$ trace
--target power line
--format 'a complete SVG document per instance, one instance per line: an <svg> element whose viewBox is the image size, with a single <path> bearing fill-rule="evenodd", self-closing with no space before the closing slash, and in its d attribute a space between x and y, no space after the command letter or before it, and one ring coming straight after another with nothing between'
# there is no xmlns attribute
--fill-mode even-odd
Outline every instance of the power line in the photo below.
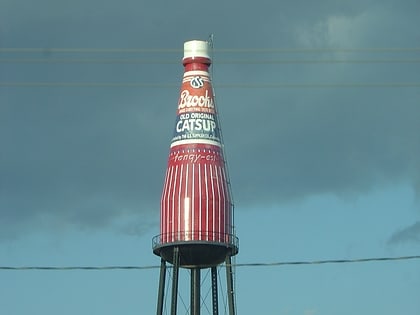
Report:
<svg viewBox="0 0 420 315"><path fill-rule="evenodd" d="M267 263L240 263L232 264L233 267L266 267L285 266L308 265L335 264L363 263L372 262L398 261L415 260L420 259L420 255L416 255L412 256L388 257L359 258L357 259L343 259L325 260L303 261L287 261ZM157 269L161 267L157 265L151 266L66 266L62 267L44 266L24 266L20 267L12 266L0 266L0 270L22 271L25 270L54 271L88 270L138 270Z"/></svg>
<svg viewBox="0 0 420 315"><path fill-rule="evenodd" d="M420 82L392 82L388 83L327 83L323 84L309 83L308 84L302 83L290 84L286 83L260 84L223 84L219 85L215 84L215 88L221 88L244 89L259 89L263 88L267 89L278 88L407 88L420 87Z"/></svg>
<svg viewBox="0 0 420 315"><path fill-rule="evenodd" d="M0 48L0 53L41 53L45 54L58 53L178 53L183 51L182 49L162 48L51 48L45 47L47 48Z"/></svg>
<svg viewBox="0 0 420 315"><path fill-rule="evenodd" d="M215 49L215 52L230 53L360 53L367 52L372 53L395 52L420 52L420 47L390 47L386 48L387 47L383 48L254 48L256 49L250 48L235 48L231 49L227 48L223 49Z"/></svg>
<svg viewBox="0 0 420 315"><path fill-rule="evenodd" d="M53 58L17 58L11 59L3 58L0 59L0 63L13 64L153 64L151 65L160 64L175 64L179 65L181 61L177 60L165 60L161 59L157 60L149 59L92 59L77 59L69 58L65 59Z"/></svg>
<svg viewBox="0 0 420 315"><path fill-rule="evenodd" d="M390 53L413 52L420 52L420 47L386 47L382 48L222 48L214 49L214 53ZM38 48L34 47L20 48L9 47L11 48L0 48L0 53L82 53L181 53L184 51L180 48L62 48L52 47Z"/></svg>
<svg viewBox="0 0 420 315"><path fill-rule="evenodd" d="M296 265L309 265L332 264L355 263L373 262L396 261L407 260L420 259L420 255L415 256L411 256L391 257L369 258L350 259L330 260L305 261L292 261L284 262L262 263L253 263L237 264L233 266L237 267L266 267L273 266Z"/></svg>
<svg viewBox="0 0 420 315"><path fill-rule="evenodd" d="M215 88L242 89L262 89L285 88L420 88L420 82L390 82L388 83L308 83L264 83L258 84L254 83L223 84L215 84ZM7 88L44 88L48 87L65 88L178 88L179 86L174 84L152 83L122 82L124 83L106 82L0 82L0 87Z"/></svg>
<svg viewBox="0 0 420 315"><path fill-rule="evenodd" d="M107 88L112 87L116 88L120 87L127 88L174 88L180 86L173 84L166 84L158 83L154 84L148 83L137 83L133 82L117 83L95 82L0 82L0 87L34 87L38 88L47 87L68 87L95 88L99 88L103 87Z"/></svg>
<svg viewBox="0 0 420 315"><path fill-rule="evenodd" d="M217 64L232 65L243 65L286 64L411 64L420 63L420 59L266 59L268 60L262 59L240 59L236 60L217 60ZM87 59L65 58L67 59L59 58L1 58L0 63L5 64L144 64L152 64L150 65L160 64L165 65L170 64L174 64L178 65L180 62L179 60L147 59L105 59L93 58Z"/></svg>
<svg viewBox="0 0 420 315"><path fill-rule="evenodd" d="M27 270L60 271L83 270L136 270L157 269L161 266L66 266L62 267L46 266L24 266L20 267L6 266L0 266L0 270L11 270L20 271Z"/></svg>

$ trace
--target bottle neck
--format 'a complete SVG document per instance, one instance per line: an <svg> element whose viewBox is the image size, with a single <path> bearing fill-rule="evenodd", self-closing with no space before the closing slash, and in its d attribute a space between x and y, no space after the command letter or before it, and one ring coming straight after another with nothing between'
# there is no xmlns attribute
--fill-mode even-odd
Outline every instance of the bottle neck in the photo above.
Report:
<svg viewBox="0 0 420 315"><path fill-rule="evenodd" d="M199 71L204 71L208 72L208 70L211 64L211 60L207 58L201 57L197 57L193 58L187 58L183 59L183 63L185 71L185 72L190 71L198 70Z"/></svg>

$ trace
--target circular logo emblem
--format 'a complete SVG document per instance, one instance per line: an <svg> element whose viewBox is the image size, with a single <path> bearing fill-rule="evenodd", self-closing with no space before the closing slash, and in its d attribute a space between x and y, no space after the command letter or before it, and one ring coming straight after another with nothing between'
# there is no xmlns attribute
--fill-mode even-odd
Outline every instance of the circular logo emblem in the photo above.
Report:
<svg viewBox="0 0 420 315"><path fill-rule="evenodd" d="M204 83L202 78L200 76L196 76L192 78L190 82L191 87L195 88L195 89L203 87Z"/></svg>

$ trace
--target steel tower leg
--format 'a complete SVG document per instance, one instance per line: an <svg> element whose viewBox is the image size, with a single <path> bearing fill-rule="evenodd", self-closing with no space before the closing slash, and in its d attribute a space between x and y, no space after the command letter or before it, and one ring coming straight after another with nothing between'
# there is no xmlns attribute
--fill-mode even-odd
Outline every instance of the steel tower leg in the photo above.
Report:
<svg viewBox="0 0 420 315"><path fill-rule="evenodd" d="M218 315L218 297L217 278L217 267L212 267L211 270L212 289L212 299L213 311L213 315Z"/></svg>
<svg viewBox="0 0 420 315"><path fill-rule="evenodd" d="M191 270L191 311L192 311L191 315L200 315L201 298L200 291L201 282L200 277L200 268L196 267Z"/></svg>
<svg viewBox="0 0 420 315"><path fill-rule="evenodd" d="M231 260L231 256L229 255L227 256L226 257L226 266L227 286L228 301L229 309L229 315L235 315L234 297L233 282L233 274Z"/></svg>
<svg viewBox="0 0 420 315"><path fill-rule="evenodd" d="M178 286L179 266L180 265L179 248L175 246L173 256L173 264L174 262L173 269L173 273L172 292L171 311L171 315L176 315L177 311L177 306Z"/></svg>
<svg viewBox="0 0 420 315"><path fill-rule="evenodd" d="M157 315L162 315L163 313L164 292L165 288L166 272L166 263L164 259L161 259L160 275L159 284L158 294Z"/></svg>

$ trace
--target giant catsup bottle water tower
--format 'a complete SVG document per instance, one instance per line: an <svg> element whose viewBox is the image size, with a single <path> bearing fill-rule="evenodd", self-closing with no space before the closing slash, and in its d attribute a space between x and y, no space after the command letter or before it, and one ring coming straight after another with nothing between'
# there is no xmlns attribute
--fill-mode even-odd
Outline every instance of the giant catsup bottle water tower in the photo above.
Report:
<svg viewBox="0 0 420 315"><path fill-rule="evenodd" d="M212 288L213 314L218 314L217 279L217 266L225 261L226 265L228 300L230 315L234 315L235 311L234 305L231 257L238 253L238 240L233 231L233 207L230 191L230 185L223 150L223 145L209 69L211 63L208 41L195 41L184 42L184 55L183 60L184 72L177 110L173 137L171 142L167 168L161 200L160 234L153 239L153 252L161 258L160 280L158 298L157 314L162 315L165 286L166 264L168 262L173 265L171 315L175 315L177 311L178 280L179 267L191 269L191 315L199 315L201 302L200 293L200 269L211 268Z"/></svg>

